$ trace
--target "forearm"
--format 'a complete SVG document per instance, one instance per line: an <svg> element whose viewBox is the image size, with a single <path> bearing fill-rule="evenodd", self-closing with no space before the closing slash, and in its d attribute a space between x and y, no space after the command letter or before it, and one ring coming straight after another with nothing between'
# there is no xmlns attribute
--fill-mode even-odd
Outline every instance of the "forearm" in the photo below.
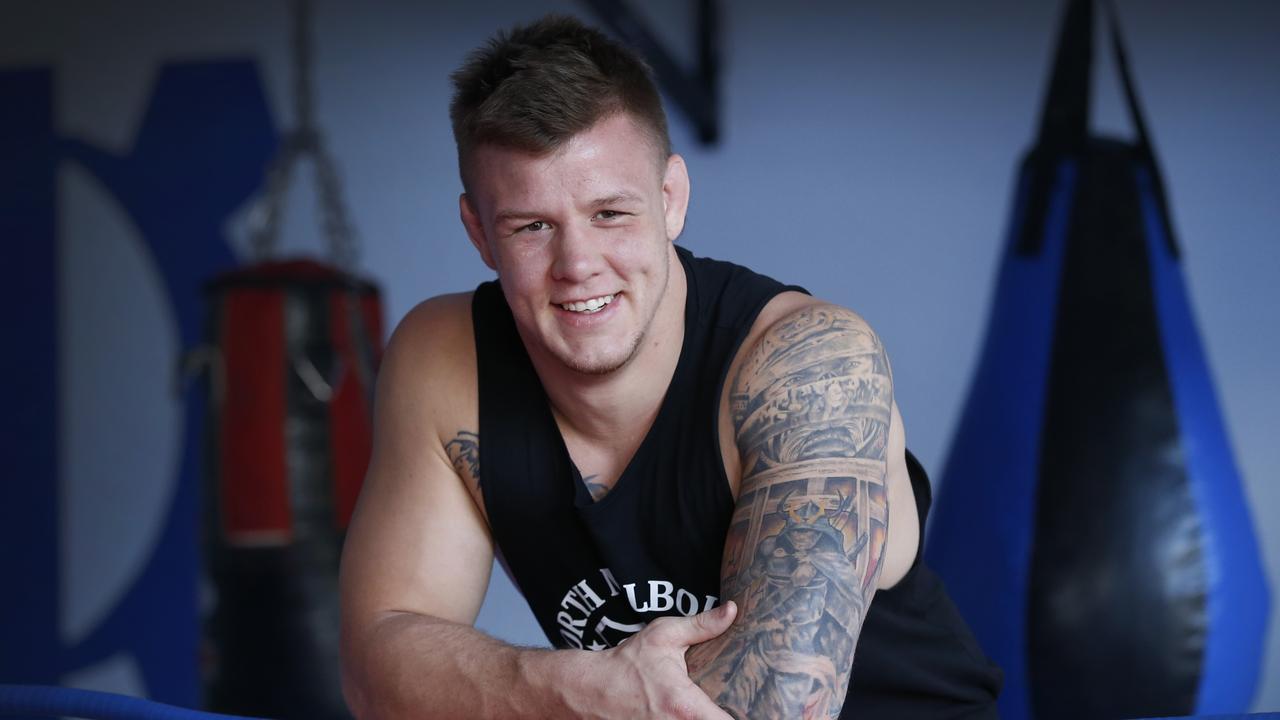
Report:
<svg viewBox="0 0 1280 720"><path fill-rule="evenodd" d="M344 693L357 718L372 720L405 720L423 718L508 718L563 717L571 714L565 699L573 694L586 652L520 648L499 641L471 627L419 614L393 613L377 620L362 632L344 636Z"/></svg>

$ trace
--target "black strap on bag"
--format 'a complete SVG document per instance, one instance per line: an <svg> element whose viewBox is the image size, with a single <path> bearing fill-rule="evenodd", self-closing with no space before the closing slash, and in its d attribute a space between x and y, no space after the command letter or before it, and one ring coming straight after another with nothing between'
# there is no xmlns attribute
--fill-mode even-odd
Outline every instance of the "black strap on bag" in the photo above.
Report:
<svg viewBox="0 0 1280 720"><path fill-rule="evenodd" d="M1020 255L1038 255L1043 245L1044 227L1051 195L1048 187L1053 183L1058 165L1063 159L1082 154L1089 140L1091 80L1093 55L1094 0L1071 0L1065 11L1050 84L1043 104L1037 142L1024 161L1032 184L1027 220L1022 225L1017 250ZM1169 214L1162 174L1151 144L1145 116L1133 81L1114 3L1110 0L1103 1L1107 13L1113 56L1122 81L1126 105L1135 131L1135 144L1141 160L1147 166L1164 225L1169 249L1175 258L1180 256Z"/></svg>

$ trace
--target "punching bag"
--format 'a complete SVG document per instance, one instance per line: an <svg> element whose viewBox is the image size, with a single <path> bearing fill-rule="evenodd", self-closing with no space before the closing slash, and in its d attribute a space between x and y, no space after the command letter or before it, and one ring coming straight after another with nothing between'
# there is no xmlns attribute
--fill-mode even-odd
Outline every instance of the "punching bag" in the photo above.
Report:
<svg viewBox="0 0 1280 720"><path fill-rule="evenodd" d="M377 287L317 261L261 262L216 278L207 288L209 347L216 349L209 379L211 416L204 488L206 583L205 671L208 706L217 711L267 717L329 720L348 717L341 692L339 672L337 572L342 543L371 452L370 394L381 345L381 308Z"/></svg>
<svg viewBox="0 0 1280 720"><path fill-rule="evenodd" d="M1024 159L985 343L935 502L927 555L986 650L1006 671L1000 709L1004 718L1110 718L1240 712L1248 709L1259 677L1269 600L1252 526L1191 312L1160 174L1112 12L1111 39L1136 137L1132 143L1095 137L1088 130L1093 11L1091 0L1071 0L1067 6L1036 143Z"/></svg>
<svg viewBox="0 0 1280 720"><path fill-rule="evenodd" d="M204 503L207 594L205 599L206 694L211 709L237 714L286 719L333 720L349 717L340 686L338 565L343 541L372 451L372 387L382 351L381 302L377 287L356 274L357 238L342 197L339 173L314 117L309 0L293 0L294 110L298 125L285 135L267 174L267 191L251 216L258 220L253 239L255 263L214 279L207 287L211 421ZM319 196L319 213L330 261L276 259L283 208L295 166L310 160Z"/></svg>

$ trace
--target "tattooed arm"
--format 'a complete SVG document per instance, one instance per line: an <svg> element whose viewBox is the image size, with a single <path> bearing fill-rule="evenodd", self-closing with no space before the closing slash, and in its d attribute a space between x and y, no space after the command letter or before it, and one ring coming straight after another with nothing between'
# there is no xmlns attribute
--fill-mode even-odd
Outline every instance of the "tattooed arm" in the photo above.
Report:
<svg viewBox="0 0 1280 720"><path fill-rule="evenodd" d="M737 623L723 635L689 652L691 677L728 712L738 718L837 718L843 704L860 630L883 563L888 529L887 454L893 398L889 366L879 339L858 315L831 305L813 305L795 311L773 324L745 357L731 385L730 412L742 466L741 486L722 562L721 593L740 607Z"/></svg>

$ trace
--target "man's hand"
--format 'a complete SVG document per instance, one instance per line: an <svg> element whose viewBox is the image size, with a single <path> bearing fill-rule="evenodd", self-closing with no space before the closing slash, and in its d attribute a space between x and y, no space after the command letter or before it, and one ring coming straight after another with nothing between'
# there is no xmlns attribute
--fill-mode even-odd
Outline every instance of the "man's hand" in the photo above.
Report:
<svg viewBox="0 0 1280 720"><path fill-rule="evenodd" d="M729 628L737 614L737 604L729 602L724 605L691 617L661 617L614 649L582 656L584 665L581 683L588 691L564 696L575 718L654 718L688 720L732 720L731 716L718 707L689 677L685 654L690 647L717 637Z"/></svg>

